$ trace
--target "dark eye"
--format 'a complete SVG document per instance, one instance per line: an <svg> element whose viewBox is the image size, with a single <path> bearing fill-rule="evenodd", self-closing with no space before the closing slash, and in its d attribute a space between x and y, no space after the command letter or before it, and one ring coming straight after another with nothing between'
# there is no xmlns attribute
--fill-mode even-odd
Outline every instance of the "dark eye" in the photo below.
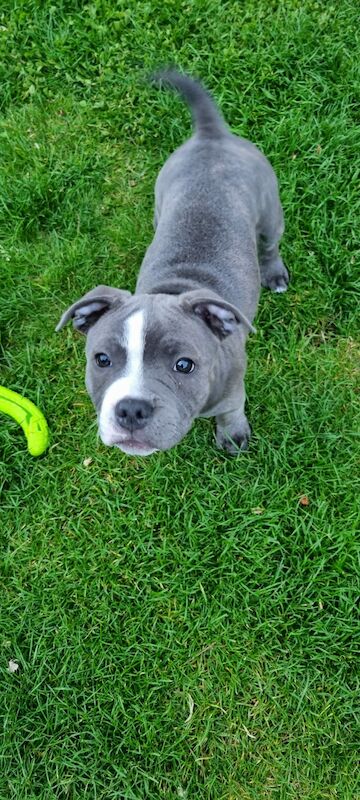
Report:
<svg viewBox="0 0 360 800"><path fill-rule="evenodd" d="M183 373L187 374L193 371L195 367L194 363L191 359L187 358L181 358L175 363L174 368L174 370Z"/></svg>
<svg viewBox="0 0 360 800"><path fill-rule="evenodd" d="M96 353L95 358L96 364L100 367L108 367L112 365L112 363L108 355L104 353Z"/></svg>

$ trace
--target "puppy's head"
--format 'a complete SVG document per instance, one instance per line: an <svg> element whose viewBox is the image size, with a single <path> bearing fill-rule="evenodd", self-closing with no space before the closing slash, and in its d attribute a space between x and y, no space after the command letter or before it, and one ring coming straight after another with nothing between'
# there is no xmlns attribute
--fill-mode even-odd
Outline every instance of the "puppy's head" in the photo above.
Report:
<svg viewBox="0 0 360 800"><path fill-rule="evenodd" d="M71 318L76 329L86 335L86 387L97 411L100 437L106 445L117 446L126 453L134 455L148 455L157 450L166 450L180 442L190 428L194 419L205 411L218 381L221 396L222 363L224 359L224 339L241 328L251 330L251 325L239 310L216 295L193 291L177 296L161 294L132 295L128 292L100 285L65 310L56 330L60 330Z"/></svg>

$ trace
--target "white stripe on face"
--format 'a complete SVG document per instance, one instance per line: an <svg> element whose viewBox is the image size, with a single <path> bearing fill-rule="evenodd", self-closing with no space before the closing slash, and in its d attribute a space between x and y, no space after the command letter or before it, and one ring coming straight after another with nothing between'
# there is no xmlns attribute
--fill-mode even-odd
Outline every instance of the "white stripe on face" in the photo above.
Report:
<svg viewBox="0 0 360 800"><path fill-rule="evenodd" d="M114 381L108 388L105 393L102 403L99 418L100 435L106 445L105 437L107 433L114 432L114 427L115 423L113 411L117 402L125 397L129 397L136 398L141 397L143 385L143 360L145 340L145 324L146 318L144 310L141 310L131 315L126 321L125 326L125 345L127 353L126 370L124 376Z"/></svg>

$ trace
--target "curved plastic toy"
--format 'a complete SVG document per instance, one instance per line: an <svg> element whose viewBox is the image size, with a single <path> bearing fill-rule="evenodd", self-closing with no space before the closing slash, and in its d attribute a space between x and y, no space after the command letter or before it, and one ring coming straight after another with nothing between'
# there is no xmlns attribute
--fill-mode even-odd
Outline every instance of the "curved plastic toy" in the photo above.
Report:
<svg viewBox="0 0 360 800"><path fill-rule="evenodd" d="M49 440L48 426L45 418L42 413L31 401L17 393L0 385L0 411L11 417L21 425L27 440L28 449L31 455L35 456L39 456L46 450Z"/></svg>

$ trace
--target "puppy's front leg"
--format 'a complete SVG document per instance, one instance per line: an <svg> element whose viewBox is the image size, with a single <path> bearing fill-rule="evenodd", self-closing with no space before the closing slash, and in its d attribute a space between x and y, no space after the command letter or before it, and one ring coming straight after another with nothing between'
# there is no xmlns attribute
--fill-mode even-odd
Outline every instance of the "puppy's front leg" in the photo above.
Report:
<svg viewBox="0 0 360 800"><path fill-rule="evenodd" d="M239 451L243 451L247 449L251 434L251 429L244 411L245 399L245 393L244 384L242 383L240 394L238 396L240 402L237 408L225 413L218 415L216 418L217 427L216 432L216 441L218 446L233 455L237 455Z"/></svg>

